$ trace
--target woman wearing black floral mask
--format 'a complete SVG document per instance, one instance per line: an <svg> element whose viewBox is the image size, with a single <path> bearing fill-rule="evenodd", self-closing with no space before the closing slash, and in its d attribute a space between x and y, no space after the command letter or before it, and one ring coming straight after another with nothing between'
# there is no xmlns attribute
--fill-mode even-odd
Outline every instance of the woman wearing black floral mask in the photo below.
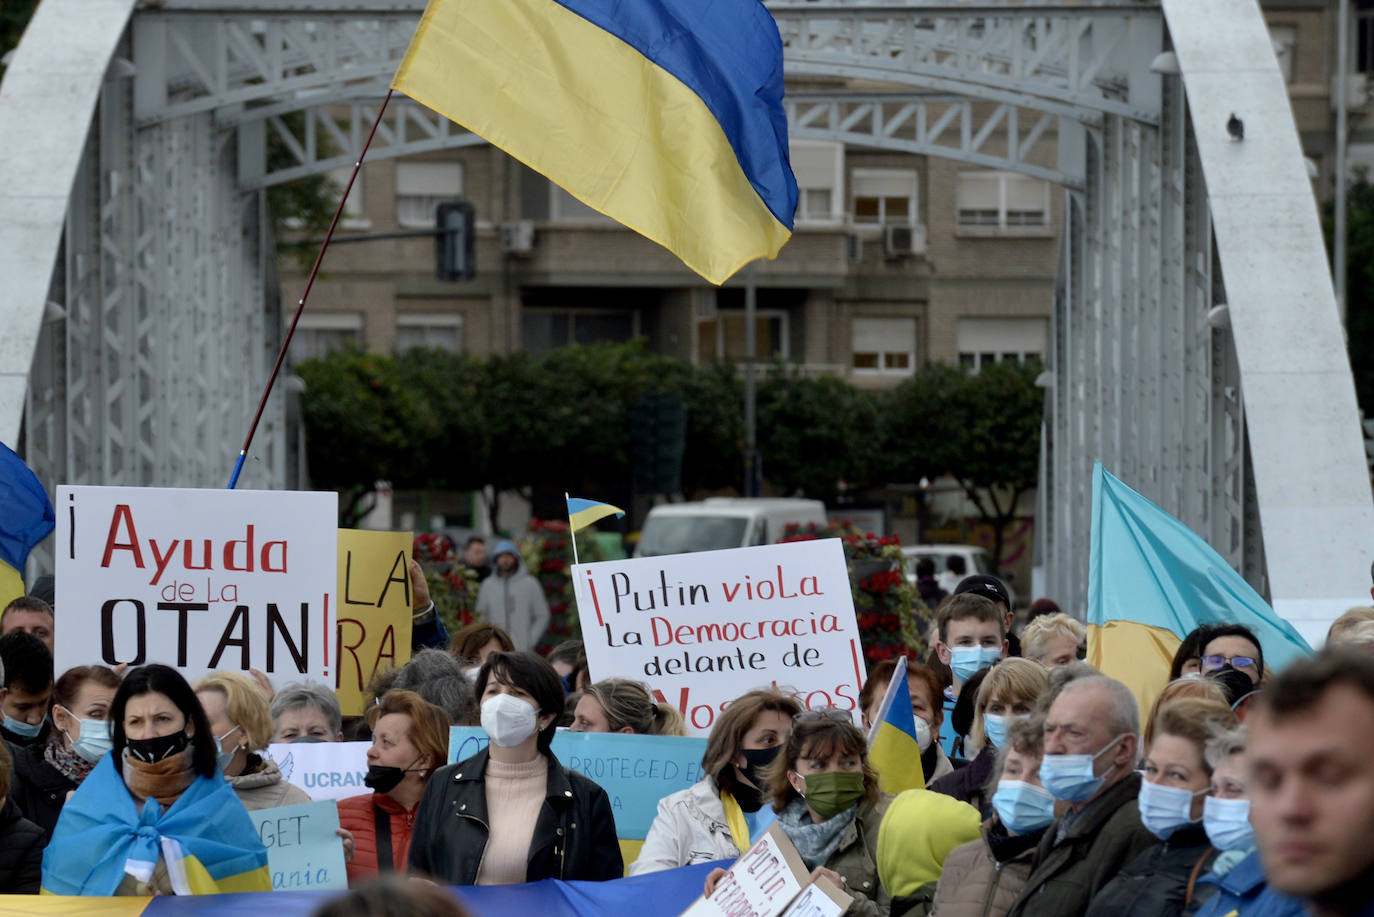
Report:
<svg viewBox="0 0 1374 917"><path fill-rule="evenodd" d="M64 807L44 857L43 890L50 893L96 895L200 894L271 890L265 850L251 819L217 767L217 748L205 712L185 679L174 668L153 664L130 671L115 694L110 710L113 733L113 753L102 758Z"/></svg>

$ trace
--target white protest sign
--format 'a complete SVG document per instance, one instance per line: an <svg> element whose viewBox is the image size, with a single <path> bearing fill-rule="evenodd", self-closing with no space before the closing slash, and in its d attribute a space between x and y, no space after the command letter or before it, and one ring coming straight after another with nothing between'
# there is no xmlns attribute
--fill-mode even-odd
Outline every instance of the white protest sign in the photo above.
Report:
<svg viewBox="0 0 1374 917"><path fill-rule="evenodd" d="M56 601L63 611L55 633L56 672L91 663L139 665L154 662L175 666L191 681L213 670L262 670L277 686L309 676L332 684L331 661L336 650L335 621L337 494L119 487L60 486L58 490Z"/></svg>
<svg viewBox="0 0 1374 917"><path fill-rule="evenodd" d="M315 801L347 798L372 792L363 782L368 768L366 756L372 742L297 742L270 744L265 756L275 761L285 780L301 789Z"/></svg>
<svg viewBox="0 0 1374 917"><path fill-rule="evenodd" d="M590 673L594 681L619 676L646 682L660 700L679 707L690 730L707 735L720 709L747 691L772 684L793 691L802 705L856 710L864 676L861 646L842 546L837 538L730 550L631 559L573 566L573 579Z"/></svg>

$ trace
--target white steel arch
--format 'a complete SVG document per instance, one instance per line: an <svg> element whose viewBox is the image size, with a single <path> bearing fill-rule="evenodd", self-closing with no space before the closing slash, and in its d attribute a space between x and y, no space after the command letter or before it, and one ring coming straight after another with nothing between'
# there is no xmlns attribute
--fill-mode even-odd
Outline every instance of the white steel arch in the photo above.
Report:
<svg viewBox="0 0 1374 917"><path fill-rule="evenodd" d="M1339 605L1363 595L1374 523L1349 375L1288 103L1255 0L1235 0L1132 2L926 4L863 0L769 3L786 43L790 119L795 135L952 158L1055 180L1068 190L1047 405L1040 541L1052 595L1080 609L1086 585L1089 473L1096 458L1201 533L1309 634ZM27 392L25 455L46 480L206 485L223 479L278 334L262 188L350 163L423 5L422 0L171 0L131 13L132 0L44 0L0 90L0 134L22 137L57 107L39 92L61 66L71 67L91 122L26 155L68 162L43 188L47 203L67 201L60 261L57 229L32 234L0 313L7 329L0 355L0 437L15 441L20 371L34 354ZM418 106L400 103L383 124L370 157L380 158L479 142ZM247 481L281 487L291 460L279 397L269 410ZM1217 108L1243 104L1272 136L1229 148L1218 139ZM27 203L21 171L0 170L0 232L13 232ZM108 38L65 61L48 50L88 22ZM269 174L263 156L269 131L281 139L296 161ZM1302 253L1286 285L1270 281L1278 250ZM1184 77L1151 72L1151 60L1174 45ZM134 76L99 85L116 50ZM1040 145L1053 131L1058 153L1048 158ZM1299 333L1290 297L1305 303ZM1291 371L1274 371L1280 343ZM49 298L56 318L37 330ZM1245 194L1231 170L1262 192Z"/></svg>

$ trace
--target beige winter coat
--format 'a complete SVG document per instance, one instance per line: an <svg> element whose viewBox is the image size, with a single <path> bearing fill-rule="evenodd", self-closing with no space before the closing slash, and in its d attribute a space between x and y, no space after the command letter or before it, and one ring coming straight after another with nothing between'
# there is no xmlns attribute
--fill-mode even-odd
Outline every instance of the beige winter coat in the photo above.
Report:
<svg viewBox="0 0 1374 917"><path fill-rule="evenodd" d="M933 914L937 917L1004 917L1026 882L1036 851L1036 845L1032 843L1021 853L1000 864L992 855L986 836L992 822L985 822L982 829L984 836L956 848L946 858L935 895Z"/></svg>
<svg viewBox="0 0 1374 917"><path fill-rule="evenodd" d="M259 759L255 756L250 756L249 767L256 759L261 764L255 771L226 779L246 809L251 811L309 802L311 798L302 789L284 780L276 762L270 759Z"/></svg>

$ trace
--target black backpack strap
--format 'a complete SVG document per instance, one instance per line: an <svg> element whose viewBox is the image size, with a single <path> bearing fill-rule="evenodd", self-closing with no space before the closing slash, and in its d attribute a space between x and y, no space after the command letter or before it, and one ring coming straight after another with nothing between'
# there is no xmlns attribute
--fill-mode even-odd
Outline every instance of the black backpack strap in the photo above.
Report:
<svg viewBox="0 0 1374 917"><path fill-rule="evenodd" d="M374 804L374 816L377 862L379 873L395 872L391 835L390 815Z"/></svg>

